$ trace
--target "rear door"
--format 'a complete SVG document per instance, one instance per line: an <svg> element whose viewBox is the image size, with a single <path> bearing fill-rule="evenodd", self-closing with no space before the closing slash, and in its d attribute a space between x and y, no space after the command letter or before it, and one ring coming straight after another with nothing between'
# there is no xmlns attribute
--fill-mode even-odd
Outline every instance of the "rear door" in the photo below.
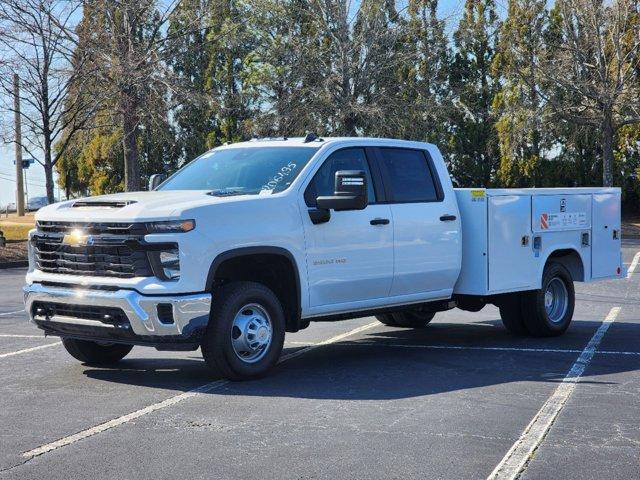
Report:
<svg viewBox="0 0 640 480"><path fill-rule="evenodd" d="M614 277L620 276L621 259L620 255L621 249L621 226L620 195L616 193L593 194L592 213L592 279Z"/></svg>
<svg viewBox="0 0 640 480"><path fill-rule="evenodd" d="M426 299L446 297L450 295L459 273L460 264L459 256L460 222L455 195L445 195L432 160L427 151L417 149L380 147L376 149L378 161L382 172L387 200L391 208L394 239L394 275L390 296L414 296Z"/></svg>

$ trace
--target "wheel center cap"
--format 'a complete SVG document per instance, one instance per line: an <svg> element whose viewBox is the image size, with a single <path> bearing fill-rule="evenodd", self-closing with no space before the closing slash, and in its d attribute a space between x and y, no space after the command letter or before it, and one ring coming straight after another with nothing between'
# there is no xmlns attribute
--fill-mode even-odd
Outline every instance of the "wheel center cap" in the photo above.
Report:
<svg viewBox="0 0 640 480"><path fill-rule="evenodd" d="M269 333L267 328L263 326L261 327L260 327L257 333L257 337L259 341L264 342L268 340Z"/></svg>
<svg viewBox="0 0 640 480"><path fill-rule="evenodd" d="M545 294L545 305L546 307L550 307L552 305L553 301L553 294L549 291L548 290Z"/></svg>

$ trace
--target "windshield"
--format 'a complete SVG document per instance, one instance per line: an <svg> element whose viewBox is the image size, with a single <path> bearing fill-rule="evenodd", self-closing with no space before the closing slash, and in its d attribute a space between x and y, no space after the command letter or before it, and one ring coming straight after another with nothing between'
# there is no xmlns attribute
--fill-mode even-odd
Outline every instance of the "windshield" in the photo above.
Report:
<svg viewBox="0 0 640 480"><path fill-rule="evenodd" d="M213 151L198 158L177 172L161 185L157 190L208 190L214 195L270 194L283 191L289 186L318 149L311 147L241 147Z"/></svg>

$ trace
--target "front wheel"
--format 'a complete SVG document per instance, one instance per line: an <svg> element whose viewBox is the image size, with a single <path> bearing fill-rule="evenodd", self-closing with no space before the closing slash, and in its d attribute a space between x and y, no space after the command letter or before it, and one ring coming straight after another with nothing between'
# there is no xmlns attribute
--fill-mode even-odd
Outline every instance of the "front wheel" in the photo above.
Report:
<svg viewBox="0 0 640 480"><path fill-rule="evenodd" d="M558 336L564 333L570 325L573 315L575 303L575 295L573 281L569 272L562 264L551 262L545 267L541 289L530 292L523 293L522 300L522 316L527 330L534 336L543 337Z"/></svg>
<svg viewBox="0 0 640 480"><path fill-rule="evenodd" d="M211 368L230 380L242 380L263 377L277 362L283 349L285 330L285 319L282 307L276 295L264 285L252 282L240 281L225 285L215 292L209 323L201 347L204 359Z"/></svg>
<svg viewBox="0 0 640 480"><path fill-rule="evenodd" d="M386 325L407 328L422 328L429 324L435 315L435 312L423 312L419 310L405 310L403 311L385 314L376 315L376 319Z"/></svg>
<svg viewBox="0 0 640 480"><path fill-rule="evenodd" d="M117 363L125 357L132 349L133 345L117 344L104 344L91 341L67 338L63 338L62 341L64 347L68 353L81 362L91 365L108 365Z"/></svg>

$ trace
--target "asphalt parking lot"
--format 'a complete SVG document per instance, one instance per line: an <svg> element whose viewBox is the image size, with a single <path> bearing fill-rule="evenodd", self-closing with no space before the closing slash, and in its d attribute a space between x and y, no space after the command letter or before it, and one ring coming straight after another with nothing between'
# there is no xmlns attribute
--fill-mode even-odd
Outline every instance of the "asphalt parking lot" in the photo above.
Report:
<svg viewBox="0 0 640 480"><path fill-rule="evenodd" d="M0 478L29 479L112 478L272 478L301 479L332 478L423 478L472 479L514 473L525 479L567 478L584 479L640 478L640 265L636 274L625 280L576 286L577 302L573 325L563 337L548 339L515 338L502 329L497 309L488 306L476 314L454 310L439 314L428 328L413 331L382 326L370 318L333 323L316 323L303 332L288 335L283 361L269 378L245 383L229 383L210 377L198 352L162 352L137 346L116 368L91 368L78 363L66 353L55 337L45 338L27 321L22 306L23 269L0 270ZM624 241L624 260L628 267L640 248L640 241Z"/></svg>

